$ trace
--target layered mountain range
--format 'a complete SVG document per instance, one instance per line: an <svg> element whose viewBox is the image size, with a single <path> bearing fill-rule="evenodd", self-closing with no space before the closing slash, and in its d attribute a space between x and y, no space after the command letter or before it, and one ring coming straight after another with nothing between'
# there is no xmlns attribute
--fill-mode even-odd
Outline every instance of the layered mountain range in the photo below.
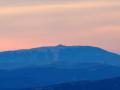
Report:
<svg viewBox="0 0 120 90"><path fill-rule="evenodd" d="M57 45L59 46L54 46L35 48L23 50L10 51L0 52L0 90L5 89L11 90L10 89L14 90L25 88L30 88L47 86L57 84L69 82L73 82L84 80L90 81L106 79L111 78L119 77L120 75L120 55L118 54L113 53L97 47L89 46L71 46Z"/></svg>

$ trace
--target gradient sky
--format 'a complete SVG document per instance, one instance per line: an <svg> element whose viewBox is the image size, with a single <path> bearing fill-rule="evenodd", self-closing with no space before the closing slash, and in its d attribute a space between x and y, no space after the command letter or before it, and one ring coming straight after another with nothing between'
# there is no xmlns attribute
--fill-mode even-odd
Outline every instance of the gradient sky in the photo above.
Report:
<svg viewBox="0 0 120 90"><path fill-rule="evenodd" d="M97 46L109 50L120 53L120 1L118 0L0 0L0 51L9 50L20 49L36 47L44 46L61 44L70 45L86 45Z"/></svg>

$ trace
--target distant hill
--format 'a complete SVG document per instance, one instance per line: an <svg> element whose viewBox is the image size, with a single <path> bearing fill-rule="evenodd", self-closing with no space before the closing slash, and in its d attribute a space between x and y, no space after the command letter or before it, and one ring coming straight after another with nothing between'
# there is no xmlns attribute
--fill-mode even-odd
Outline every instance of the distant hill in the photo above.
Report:
<svg viewBox="0 0 120 90"><path fill-rule="evenodd" d="M60 64L57 66L61 67L65 67L66 65L70 66L68 65L72 64L72 67L76 66L77 63L94 63L105 64L117 66L120 66L120 55L106 51L100 48L89 46L69 46L57 45L59 46L47 47L34 48L32 49L20 50L12 51L0 52L0 69L12 69L28 67L37 67L35 66L43 67L52 64Z"/></svg>
<svg viewBox="0 0 120 90"><path fill-rule="evenodd" d="M99 80L108 78L119 77L120 75L120 68L108 66L104 67L103 65L99 65L98 67L96 66L93 70L92 66L91 68L87 68L71 69L66 69L50 68L27 68L12 70L1 71L0 74L0 90L4 89L13 88L26 88L35 87L46 86L59 83L63 83L68 82L82 80Z"/></svg>

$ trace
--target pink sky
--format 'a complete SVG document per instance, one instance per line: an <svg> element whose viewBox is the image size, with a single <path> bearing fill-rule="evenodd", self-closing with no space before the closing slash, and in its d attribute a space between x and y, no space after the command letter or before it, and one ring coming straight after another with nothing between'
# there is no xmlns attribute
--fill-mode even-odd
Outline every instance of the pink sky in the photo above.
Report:
<svg viewBox="0 0 120 90"><path fill-rule="evenodd" d="M50 2L45 2L17 0L12 0L12 2L6 1L0 1L0 51L17 49L21 49L28 48L44 46L61 44L70 45L86 45L97 46L109 50L120 53L120 41L119 43L120 37L120 1L97 0L83 1L71 1L61 1L54 2L54 0Z"/></svg>

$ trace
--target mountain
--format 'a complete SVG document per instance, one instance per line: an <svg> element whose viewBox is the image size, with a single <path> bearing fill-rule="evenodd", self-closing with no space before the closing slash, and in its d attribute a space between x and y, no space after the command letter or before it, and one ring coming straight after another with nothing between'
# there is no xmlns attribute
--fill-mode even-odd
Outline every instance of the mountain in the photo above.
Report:
<svg viewBox="0 0 120 90"><path fill-rule="evenodd" d="M0 72L0 90L8 89L9 90L11 89L14 90L25 88L29 88L40 87L51 85L63 83L82 80L90 80L94 81L95 80L99 80L103 79L119 77L120 75L120 68L116 67L107 66L103 68L102 65L99 65L99 67L93 69L93 68L70 69L47 68L27 68L12 70L7 70Z"/></svg>
<svg viewBox="0 0 120 90"><path fill-rule="evenodd" d="M108 79L96 81L86 81L72 82L68 83L58 84L46 87L42 88L39 88L27 89L24 90L120 90L120 78L111 78L113 79Z"/></svg>
<svg viewBox="0 0 120 90"><path fill-rule="evenodd" d="M89 46L69 46L57 45L59 46L44 47L29 49L24 50L8 51L4 52L0 52L0 69L12 69L28 67L34 67L38 66L41 67L48 66L54 64L59 64L58 67L60 64L63 65L59 67L65 67L66 65L70 66L68 65L72 64L72 67L76 66L77 63L96 63L112 65L116 66L120 66L120 55L113 53L107 51L100 48Z"/></svg>
<svg viewBox="0 0 120 90"><path fill-rule="evenodd" d="M100 48L89 46L67 46L59 45L57 46L36 48L23 50L0 52L0 90L8 89L9 90L15 90L25 88L29 88L40 87L57 84L75 81L88 80L93 80L91 81L118 77L120 76L120 55L110 52Z"/></svg>

